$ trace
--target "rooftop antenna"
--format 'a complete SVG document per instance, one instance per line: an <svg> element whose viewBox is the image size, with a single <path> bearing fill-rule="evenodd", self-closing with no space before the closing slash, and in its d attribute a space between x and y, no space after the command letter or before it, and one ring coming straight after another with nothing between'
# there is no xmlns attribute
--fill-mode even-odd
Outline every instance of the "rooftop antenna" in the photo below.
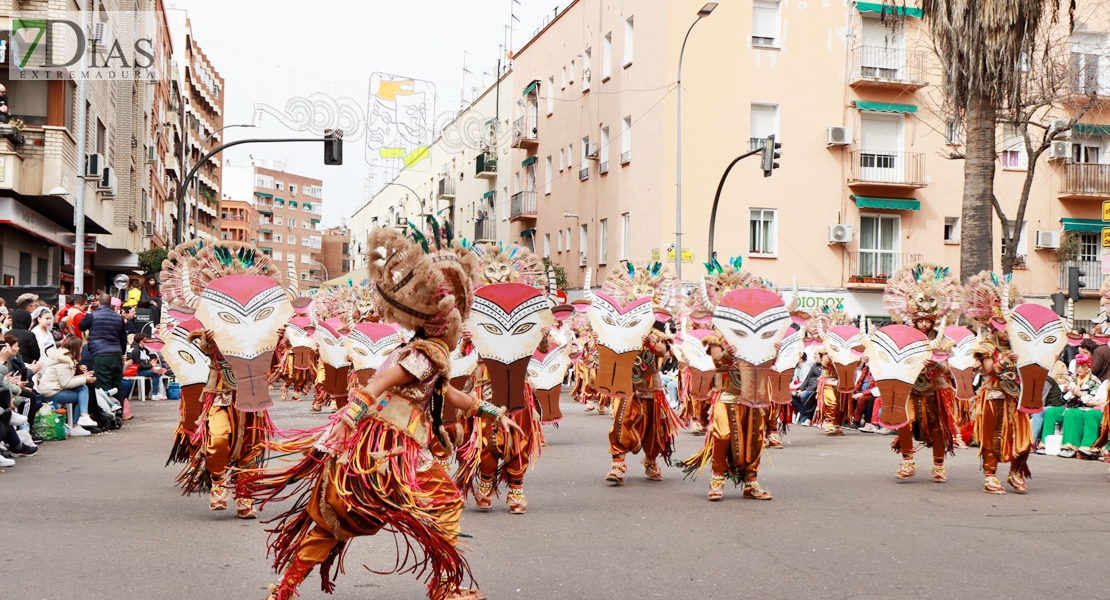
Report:
<svg viewBox="0 0 1110 600"><path fill-rule="evenodd" d="M465 110L468 104L466 100L466 76L472 72L466 68L466 59L467 55L473 55L464 49L463 54L462 81L460 91L460 110Z"/></svg>

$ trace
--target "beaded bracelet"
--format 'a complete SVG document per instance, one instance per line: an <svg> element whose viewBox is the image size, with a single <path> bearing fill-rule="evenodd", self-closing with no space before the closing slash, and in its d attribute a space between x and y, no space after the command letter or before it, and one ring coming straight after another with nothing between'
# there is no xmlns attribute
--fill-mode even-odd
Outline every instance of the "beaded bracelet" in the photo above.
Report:
<svg viewBox="0 0 1110 600"><path fill-rule="evenodd" d="M482 401L478 409L479 413L494 417L499 420L507 411L507 409L503 407L499 407L487 401Z"/></svg>

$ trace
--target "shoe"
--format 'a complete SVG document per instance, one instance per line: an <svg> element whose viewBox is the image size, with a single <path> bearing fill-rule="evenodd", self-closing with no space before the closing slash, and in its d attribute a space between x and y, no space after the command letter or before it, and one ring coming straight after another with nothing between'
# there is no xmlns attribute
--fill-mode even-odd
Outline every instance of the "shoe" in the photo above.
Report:
<svg viewBox="0 0 1110 600"><path fill-rule="evenodd" d="M649 480L656 481L663 481L663 476L656 460L645 460L642 463L645 469L645 475Z"/></svg>
<svg viewBox="0 0 1110 600"><path fill-rule="evenodd" d="M938 483L943 483L947 482L946 471L943 465L934 465L931 470L932 481Z"/></svg>
<svg viewBox="0 0 1110 600"><path fill-rule="evenodd" d="M507 503L509 506L510 514L525 514L526 510L527 502L522 488L510 488L507 497Z"/></svg>
<svg viewBox="0 0 1110 600"><path fill-rule="evenodd" d="M32 442L36 445L42 444L45 440L39 436L35 434L32 434Z"/></svg>
<svg viewBox="0 0 1110 600"><path fill-rule="evenodd" d="M767 437L766 447L771 448L783 448L783 443L782 445L781 439L778 433L770 433Z"/></svg>
<svg viewBox="0 0 1110 600"><path fill-rule="evenodd" d="M77 421L77 425L84 427L97 427L98 423L86 414L82 414Z"/></svg>
<svg viewBox="0 0 1110 600"><path fill-rule="evenodd" d="M860 425L856 422L852 422L847 426L851 429L856 430L860 429Z"/></svg>
<svg viewBox="0 0 1110 600"><path fill-rule="evenodd" d="M248 520L257 518L257 511L253 505L253 500L245 498L236 498L237 516L240 519Z"/></svg>
<svg viewBox="0 0 1110 600"><path fill-rule="evenodd" d="M840 436L844 435L844 431L839 426L831 425L824 425L824 431L825 435L832 436Z"/></svg>
<svg viewBox="0 0 1110 600"><path fill-rule="evenodd" d="M1005 489L1001 485L1001 484L995 475L989 475L985 477L984 490L986 493L1002 495L1006 493Z"/></svg>
<svg viewBox="0 0 1110 600"><path fill-rule="evenodd" d="M711 501L719 501L722 497L726 479L723 475L712 475L710 481L710 485L708 493L708 499Z"/></svg>
<svg viewBox="0 0 1110 600"><path fill-rule="evenodd" d="M885 435L895 435L897 430L885 428L881 428L880 434Z"/></svg>
<svg viewBox="0 0 1110 600"><path fill-rule="evenodd" d="M1063 449L1059 452L1058 456L1064 458L1074 458L1076 455L1076 451L1073 449Z"/></svg>
<svg viewBox="0 0 1110 600"><path fill-rule="evenodd" d="M3 468L15 466L16 461L5 457L0 456L0 468Z"/></svg>
<svg viewBox="0 0 1110 600"><path fill-rule="evenodd" d="M870 423L868 423L859 429L860 432L865 433L875 433L875 427Z"/></svg>
<svg viewBox="0 0 1110 600"><path fill-rule="evenodd" d="M289 391L287 387L283 386L279 392L279 396L280 400L284 401L287 400L288 395L288 391ZM270 390L272 390L273 389L271 385Z"/></svg>
<svg viewBox="0 0 1110 600"><path fill-rule="evenodd" d="M1087 460L1091 460L1097 458L1097 454L1092 454L1090 447L1080 447L1077 452L1080 458Z"/></svg>
<svg viewBox="0 0 1110 600"><path fill-rule="evenodd" d="M227 506L228 490L223 485L213 484L210 493L210 510L225 510Z"/></svg>
<svg viewBox="0 0 1110 600"><path fill-rule="evenodd" d="M623 460L614 460L610 471L606 478L607 481L618 484L623 484L623 475L627 470L627 466Z"/></svg>
<svg viewBox="0 0 1110 600"><path fill-rule="evenodd" d="M67 437L82 437L91 435L91 432L85 429L80 425L76 425L68 428L67 433Z"/></svg>
<svg viewBox="0 0 1110 600"><path fill-rule="evenodd" d="M963 441L962 437L957 437L953 441L954 447L958 449L965 449L969 446Z"/></svg>
<svg viewBox="0 0 1110 600"><path fill-rule="evenodd" d="M914 460L902 460L900 467L896 473L896 477L900 479L907 479L916 475L916 465Z"/></svg>
<svg viewBox="0 0 1110 600"><path fill-rule="evenodd" d="M38 451L37 447L24 444L21 451L15 453L15 456L20 457L30 457L35 455Z"/></svg>
<svg viewBox="0 0 1110 600"><path fill-rule="evenodd" d="M483 480L480 477L474 491L475 500L477 507L484 510L490 508L492 499L493 489L493 482Z"/></svg>
<svg viewBox="0 0 1110 600"><path fill-rule="evenodd" d="M28 423L28 418L17 412L13 412L10 418L10 425L17 428L21 427Z"/></svg>
<svg viewBox="0 0 1110 600"><path fill-rule="evenodd" d="M155 394L151 396L151 400L154 401L164 401L168 398L165 395L161 394Z"/></svg>
<svg viewBox="0 0 1110 600"><path fill-rule="evenodd" d="M1013 488L1016 493L1022 494L1026 493L1027 489L1023 476L1019 473L1013 472L1009 472L1007 479L1008 484Z"/></svg>
<svg viewBox="0 0 1110 600"><path fill-rule="evenodd" d="M584 411L587 412L594 411L596 407L595 406L594 402L587 402L585 405Z"/></svg>
<svg viewBox="0 0 1110 600"><path fill-rule="evenodd" d="M697 421L693 421L691 428L691 433L694 435L703 435L706 430L705 425Z"/></svg>
<svg viewBox="0 0 1110 600"><path fill-rule="evenodd" d="M772 500L772 495L761 487L755 479L744 482L743 495L744 498L761 500Z"/></svg>

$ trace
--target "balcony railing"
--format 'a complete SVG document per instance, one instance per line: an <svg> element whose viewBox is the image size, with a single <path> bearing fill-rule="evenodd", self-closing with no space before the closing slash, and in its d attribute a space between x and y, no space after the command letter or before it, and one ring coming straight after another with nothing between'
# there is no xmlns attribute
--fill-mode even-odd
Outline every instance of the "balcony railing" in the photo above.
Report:
<svg viewBox="0 0 1110 600"><path fill-rule="evenodd" d="M1110 54L1089 54L1077 52L1072 52L1070 56L1070 86L1073 93L1086 95L1103 96L1110 95Z"/></svg>
<svg viewBox="0 0 1110 600"><path fill-rule="evenodd" d="M923 187L927 185L925 181L925 153L883 151L862 149L851 151L851 170L849 183L877 184L912 187Z"/></svg>
<svg viewBox="0 0 1110 600"><path fill-rule="evenodd" d="M538 133L537 118L534 116L524 116L519 118L514 122L513 137L513 146L516 147L538 143Z"/></svg>
<svg viewBox="0 0 1110 600"><path fill-rule="evenodd" d="M437 198L455 198L456 183L454 179L449 177L446 177L439 180L438 187Z"/></svg>
<svg viewBox="0 0 1110 600"><path fill-rule="evenodd" d="M511 208L510 219L523 218L535 218L536 214L536 201L537 195L536 191L523 191L512 195L511 200Z"/></svg>
<svg viewBox="0 0 1110 600"><path fill-rule="evenodd" d="M496 176L497 170L497 161L494 154L486 152L478 155L476 159L476 177L481 178L491 178Z"/></svg>
<svg viewBox="0 0 1110 600"><path fill-rule="evenodd" d="M857 284L864 283L885 284L888 277L903 266L911 265L922 260L924 255L918 254L907 254L884 250L861 250L856 252L849 252L849 263L850 283Z"/></svg>
<svg viewBox="0 0 1110 600"><path fill-rule="evenodd" d="M920 88L927 85L927 53L879 46L857 46L852 52L852 68L850 82L851 86L870 85L886 86L893 85L904 87Z"/></svg>
<svg viewBox="0 0 1110 600"><path fill-rule="evenodd" d="M1098 164L1071 163L1064 165L1064 174L1061 192L1064 195L1087 196L1110 196L1110 165Z"/></svg>
<svg viewBox="0 0 1110 600"><path fill-rule="evenodd" d="M1085 273L1085 276L1080 278L1084 284L1080 289L1083 291L1099 291L1103 281L1101 260L1076 260L1059 263L1058 288L1064 290L1068 290L1068 268L1073 267L1078 267L1080 271Z"/></svg>
<svg viewBox="0 0 1110 600"><path fill-rule="evenodd" d="M496 232L496 224L494 220L490 218L485 218L475 222L474 239L476 241L494 241L497 239Z"/></svg>

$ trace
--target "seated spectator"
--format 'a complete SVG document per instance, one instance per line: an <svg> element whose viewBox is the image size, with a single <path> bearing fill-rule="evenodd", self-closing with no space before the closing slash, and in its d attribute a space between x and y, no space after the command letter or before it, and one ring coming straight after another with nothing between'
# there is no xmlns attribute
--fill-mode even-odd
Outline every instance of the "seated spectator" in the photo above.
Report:
<svg viewBox="0 0 1110 600"><path fill-rule="evenodd" d="M872 433L875 429L871 424L872 409L874 402L874 390L875 384L868 365L868 358L864 355L860 360L860 366L851 398L854 408L851 417L850 428Z"/></svg>
<svg viewBox="0 0 1110 600"><path fill-rule="evenodd" d="M47 355L47 360L42 370L37 389L46 399L51 400L57 409L62 404L75 404L80 416L68 433L71 436L87 436L91 433L83 427L96 427L97 423L91 419L88 413L89 393L87 384L95 381L96 377L83 366L79 368L77 363L81 356L82 342L79 337L69 336L62 343L61 347L50 350Z"/></svg>
<svg viewBox="0 0 1110 600"><path fill-rule="evenodd" d="M1049 376L1046 380L1042 397L1045 410L1031 415L1032 437L1033 446L1038 454L1044 454L1043 429L1046 414L1052 409L1053 414L1059 414L1065 407L1061 383L1067 386L1070 382L1065 370L1060 367L1063 363L1057 360Z"/></svg>
<svg viewBox="0 0 1110 600"><path fill-rule="evenodd" d="M149 378L151 382L151 399L156 401L165 400L166 396L160 394L160 376L165 373L165 369L158 364L158 360L154 352L149 350L144 346L150 338L145 334L139 333L134 335L134 342L128 358L138 369L137 376Z"/></svg>
<svg viewBox="0 0 1110 600"><path fill-rule="evenodd" d="M1091 371L1091 358L1081 353L1076 358L1076 378L1066 386L1063 398L1065 405L1062 410L1058 407L1045 408L1044 432L1054 432L1057 424L1061 424L1063 439L1059 456L1067 458L1075 457L1078 451L1085 458L1097 457L1097 453L1093 453L1091 446L1097 440L1102 419L1102 409L1106 401L1105 397L1099 398L1098 392L1101 382Z"/></svg>
<svg viewBox="0 0 1110 600"><path fill-rule="evenodd" d="M31 314L26 310L18 309L12 312L12 328L8 333L16 338L19 342L21 356L25 362L29 365L33 364L40 359L41 355L37 339L34 333L30 331L31 327Z"/></svg>
<svg viewBox="0 0 1110 600"><path fill-rule="evenodd" d="M803 425L808 425L812 421L816 406L816 399L817 385L822 373L822 365L826 357L826 351L822 348L817 348L814 354L814 358L798 389L798 398L792 401L796 412L799 416L798 422Z"/></svg>

